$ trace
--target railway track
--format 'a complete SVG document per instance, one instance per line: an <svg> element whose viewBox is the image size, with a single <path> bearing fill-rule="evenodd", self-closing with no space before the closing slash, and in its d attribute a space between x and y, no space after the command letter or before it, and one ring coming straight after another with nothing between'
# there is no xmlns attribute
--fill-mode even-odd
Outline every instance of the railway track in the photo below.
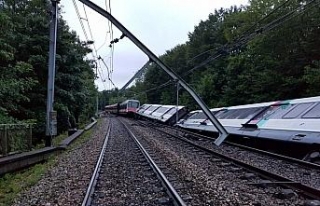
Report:
<svg viewBox="0 0 320 206"><path fill-rule="evenodd" d="M125 124L114 118L114 125L110 125L103 146L84 199L82 204L83 206L94 205L179 205L183 206L187 204L182 199L169 180L160 169L164 165L157 165L145 147L139 141L133 133Z"/></svg>
<svg viewBox="0 0 320 206"><path fill-rule="evenodd" d="M198 149L194 151L200 152L204 152L211 155L215 156L217 162L226 162L225 164L227 165L231 163L231 167L239 167L243 168L253 174L263 178L256 182L250 183L250 184L262 187L276 186L280 186L284 189L280 194L284 195L288 193L292 193L298 194L312 200L320 200L319 181L319 174L320 174L318 165L310 164L298 160L296 165L292 164L295 160L290 158L289 162L289 166L288 170L296 171L292 173L299 174L294 177L289 177L285 174L281 175L269 171L270 166L266 167L259 167L262 165L257 166L253 160L248 162L237 160L240 159L235 156L240 155L229 151L223 153L222 151L226 150L226 146L222 149L213 149L213 145L207 141L202 141L196 138L190 138L190 136L187 137L177 134L182 132L172 131L164 131L165 129L161 126L152 124L143 124L144 127L152 126L153 130L161 132L167 136L174 137ZM282 168L281 164L288 164L288 163L284 163L285 156L281 160L277 159L278 167ZM242 152L245 150L242 148L243 151L241 152L240 156L246 155L249 152ZM302 176L310 176L308 177L303 179ZM234 153L234 156L230 155L230 153ZM292 190L287 190L284 188L289 188ZM307 184L304 184L306 179ZM309 165L312 169L307 167ZM252 175L246 175L247 177ZM137 122L140 124L142 122ZM301 171L301 174L298 173ZM276 154L273 158L275 158ZM303 169L301 165L303 165Z"/></svg>
<svg viewBox="0 0 320 206"><path fill-rule="evenodd" d="M226 149L230 146L233 148L239 148L239 151L243 150L247 151L251 151L255 153L261 154L267 156L276 158L278 160L282 160L298 165L306 167L308 169L313 169L320 170L320 164L315 163L302 160L288 156L276 153L258 149L253 147L251 147L236 143L228 141L224 141L224 145L222 145L220 151L222 151ZM190 140L196 140L193 142L197 142L200 143L204 145L212 145L211 143L216 140L216 138L204 135L187 130L180 128L170 126L157 123L148 121L142 124L144 124L153 127L157 127L158 129L162 129L162 131L166 132L171 131L168 133L173 134L175 134ZM219 150L219 147L214 148Z"/></svg>

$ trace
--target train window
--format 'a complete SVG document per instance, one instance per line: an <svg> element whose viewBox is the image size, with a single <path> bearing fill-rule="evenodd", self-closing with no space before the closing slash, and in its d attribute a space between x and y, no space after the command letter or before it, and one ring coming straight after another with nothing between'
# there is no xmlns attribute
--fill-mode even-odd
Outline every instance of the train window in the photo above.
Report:
<svg viewBox="0 0 320 206"><path fill-rule="evenodd" d="M137 108L139 107L139 102L131 101L128 102L128 107L132 107Z"/></svg>
<svg viewBox="0 0 320 206"><path fill-rule="evenodd" d="M198 119L207 119L207 115L203 112L199 112L197 118Z"/></svg>
<svg viewBox="0 0 320 206"><path fill-rule="evenodd" d="M222 117L226 116L224 115L230 110L223 110L221 111L215 115L216 117L216 118L220 119L224 119Z"/></svg>
<svg viewBox="0 0 320 206"><path fill-rule="evenodd" d="M214 114L216 118L220 118L218 117L220 116L227 110L219 110L221 111L217 111L212 114Z"/></svg>
<svg viewBox="0 0 320 206"><path fill-rule="evenodd" d="M167 111L168 109L168 107L162 107L158 108L155 112L159 113L163 113Z"/></svg>
<svg viewBox="0 0 320 206"><path fill-rule="evenodd" d="M191 115L188 119L207 119L207 115L203 112L202 111ZM210 112L214 115L220 111L212 111Z"/></svg>
<svg viewBox="0 0 320 206"><path fill-rule="evenodd" d="M173 107L175 108L171 108L166 114L172 115L172 114L176 113L177 109L177 107ZM178 108L178 110L179 110L179 109Z"/></svg>
<svg viewBox="0 0 320 206"><path fill-rule="evenodd" d="M320 118L320 103L317 104L317 105L310 110L304 115L303 114L302 118Z"/></svg>
<svg viewBox="0 0 320 206"><path fill-rule="evenodd" d="M224 117L225 117L229 114L231 114L229 113L233 111L231 110L225 110L224 112L220 113L216 116L218 119L224 119Z"/></svg>
<svg viewBox="0 0 320 206"><path fill-rule="evenodd" d="M241 109L234 109L230 110L220 117L220 119L236 119L239 115L241 113Z"/></svg>
<svg viewBox="0 0 320 206"><path fill-rule="evenodd" d="M155 109L159 107L157 106L153 106L149 107L146 111L150 111L151 112L155 110Z"/></svg>
<svg viewBox="0 0 320 206"><path fill-rule="evenodd" d="M198 113L195 113L191 115L187 118L190 119L197 119L194 117L196 117Z"/></svg>
<svg viewBox="0 0 320 206"><path fill-rule="evenodd" d="M269 108L262 112L258 115L253 118L249 123L255 123L260 120L263 119L268 119L270 116L271 115L275 113L280 107L280 105L272 105L274 106L270 106Z"/></svg>
<svg viewBox="0 0 320 206"><path fill-rule="evenodd" d="M258 113L262 111L265 107L254 107L256 108L252 108L242 109L240 113L239 114L235 119L251 119L253 117Z"/></svg>
<svg viewBox="0 0 320 206"><path fill-rule="evenodd" d="M278 105L278 109L273 111L273 112L268 115L265 119L281 119L285 113L286 113L294 106L291 104L285 104L281 105Z"/></svg>
<svg viewBox="0 0 320 206"><path fill-rule="evenodd" d="M204 116L204 113L202 112L198 112L200 113L197 113L189 117L189 119L201 119L201 116ZM202 117L202 119L203 119L203 118Z"/></svg>
<svg viewBox="0 0 320 206"><path fill-rule="evenodd" d="M239 116L243 109L236 109L234 110L230 110L234 112L229 112L231 113L224 118L226 119L236 119L237 117L238 116Z"/></svg>
<svg viewBox="0 0 320 206"><path fill-rule="evenodd" d="M145 111L146 110L150 107L152 106L150 105L146 105L140 110Z"/></svg>
<svg viewBox="0 0 320 206"><path fill-rule="evenodd" d="M302 112L306 111L306 109L307 109L314 103L300 103L302 104L291 105L294 106L291 110L284 115L283 118L288 119L290 119L298 117Z"/></svg>

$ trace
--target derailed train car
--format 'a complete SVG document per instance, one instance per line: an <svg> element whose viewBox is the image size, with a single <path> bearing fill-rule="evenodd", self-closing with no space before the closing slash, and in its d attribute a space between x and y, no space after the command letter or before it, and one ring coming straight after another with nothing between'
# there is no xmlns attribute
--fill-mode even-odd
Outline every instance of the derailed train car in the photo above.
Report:
<svg viewBox="0 0 320 206"><path fill-rule="evenodd" d="M185 116L188 112L187 108L184 106L165 105L153 104L143 104L137 111L137 115L141 118L145 118L154 120L160 122L170 125L172 125L176 124L177 120L178 120Z"/></svg>
<svg viewBox="0 0 320 206"><path fill-rule="evenodd" d="M215 108L211 110L215 116L231 135L230 138L231 140L251 145L259 146L260 148L270 150L280 150L284 153L310 161L320 163L320 97L306 98L282 101L278 101L254 104L227 107L223 108ZM177 123L177 126L187 129L204 132L217 133L216 129L202 111L197 111L187 118Z"/></svg>

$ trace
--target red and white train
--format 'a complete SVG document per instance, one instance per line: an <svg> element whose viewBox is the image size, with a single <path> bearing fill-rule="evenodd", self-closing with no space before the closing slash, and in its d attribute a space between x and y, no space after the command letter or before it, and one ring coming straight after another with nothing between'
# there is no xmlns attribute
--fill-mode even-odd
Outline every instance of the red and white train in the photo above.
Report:
<svg viewBox="0 0 320 206"><path fill-rule="evenodd" d="M140 102L137 100L127 100L123 102L105 106L105 111L106 113L110 113L120 115L133 116L136 112L138 107L139 109L140 105Z"/></svg>

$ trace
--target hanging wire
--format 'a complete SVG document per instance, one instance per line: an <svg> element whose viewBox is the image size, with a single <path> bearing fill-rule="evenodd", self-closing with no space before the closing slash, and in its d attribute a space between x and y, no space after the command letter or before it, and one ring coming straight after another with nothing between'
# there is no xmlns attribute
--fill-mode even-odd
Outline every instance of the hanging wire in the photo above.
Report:
<svg viewBox="0 0 320 206"><path fill-rule="evenodd" d="M111 44L108 46L110 47L111 59L110 65L111 71L112 74L113 72L113 67L114 51L114 46L115 45ZM113 25L111 21L108 21L109 32L110 36L110 40L113 40ZM110 14L111 16L111 0L105 0L105 3L106 9Z"/></svg>
<svg viewBox="0 0 320 206"><path fill-rule="evenodd" d="M242 37L237 39L237 42L235 42L227 48L226 47L227 44L219 48L215 55L210 56L204 61L199 64L188 71L182 76L187 76L195 70L200 68L200 67L204 66L210 62L215 60L223 56L228 55L234 50L244 46L250 41L257 36L263 33L270 31L288 21L293 18L297 17L306 11L310 9L313 3L320 0L310 0L307 4L299 6L294 9L286 14L280 17L260 28L256 30L252 33L248 35L242 35ZM138 94L146 93L154 90L162 88L175 83L173 80L170 80L158 86L139 93ZM266 16L259 20L255 25L257 25L282 7L283 7L292 0L288 0L283 3L273 10ZM198 57L213 50L214 49L210 49L192 58L193 59ZM243 33L248 33L249 29L253 29L253 26L247 30ZM320 4L320 2L318 2L315 6Z"/></svg>
<svg viewBox="0 0 320 206"><path fill-rule="evenodd" d="M94 50L95 54L98 60L100 59L98 58L101 58L99 54L98 53L97 49L95 45L94 36L93 38L92 30L90 24L90 23L86 10L85 6L83 3L83 7L85 15L85 16L88 26L90 35L93 42L93 45L92 43ZM100 61L98 61L99 67L100 65L99 69L99 73L101 77L101 79L102 77L104 82L105 80L105 78L103 78L102 74L104 73L101 71L100 71L102 67L100 63ZM109 70L107 67L108 77L109 75Z"/></svg>
<svg viewBox="0 0 320 206"><path fill-rule="evenodd" d="M261 34L265 34L266 32L270 31L286 22L287 21L301 14L311 8L313 8L311 6L314 2L319 0L311 0L305 5L301 5L284 15L265 25L255 30L255 31L248 35L244 35L236 41L233 41L230 45L230 43L226 44L218 49L218 50L215 55L210 56L204 61L194 67L182 76L184 76L190 74L191 72L204 66L210 62L224 56L228 55L237 49L241 48L246 45L246 44L257 36ZM278 7L275 9L277 10L286 5L286 3L292 0L289 0L282 4ZM262 19L267 19L265 18L271 15L268 15ZM271 11L272 14L275 11Z"/></svg>

